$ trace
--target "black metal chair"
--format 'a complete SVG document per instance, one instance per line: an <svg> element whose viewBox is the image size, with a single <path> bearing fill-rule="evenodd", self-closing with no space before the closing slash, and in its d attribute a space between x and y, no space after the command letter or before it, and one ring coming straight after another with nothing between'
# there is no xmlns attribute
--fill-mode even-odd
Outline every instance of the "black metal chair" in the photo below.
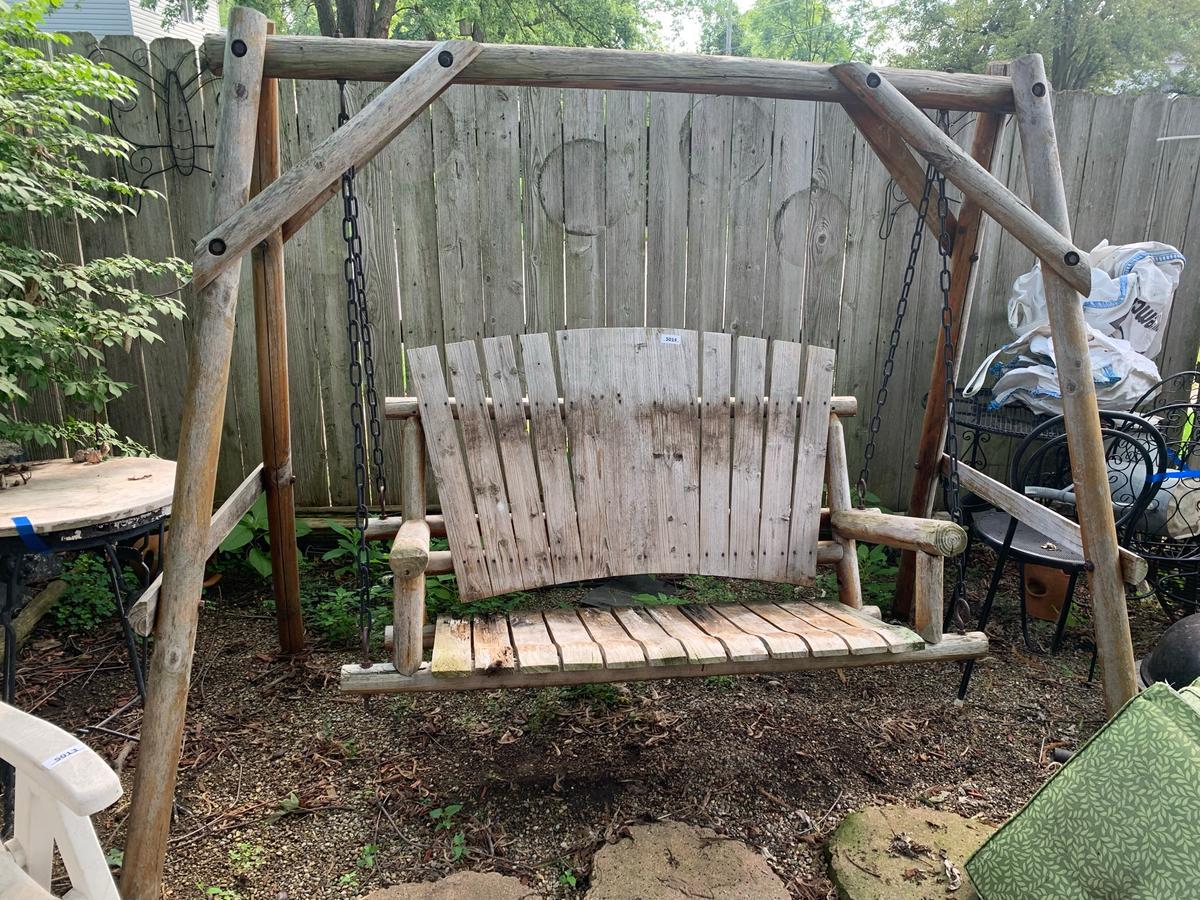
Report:
<svg viewBox="0 0 1200 900"><path fill-rule="evenodd" d="M1142 395L1129 409L1133 413L1148 418L1151 411L1166 404L1196 402L1197 393L1200 389L1200 371L1188 370L1166 376Z"/></svg>
<svg viewBox="0 0 1200 900"><path fill-rule="evenodd" d="M973 513L972 530L976 538L994 548L997 558L985 598L980 610L979 630L986 627L1006 563L1013 558L1020 568L1019 591L1022 633L1027 647L1035 653L1046 652L1030 638L1024 572L1026 564L1036 564L1068 572L1069 580L1050 650L1057 653L1064 633L1078 576L1086 567L1085 560L1032 527L1001 510L989 509ZM1159 489L1167 458L1165 441L1150 422L1129 413L1102 412L1102 431L1108 464L1109 481L1119 540L1127 543L1133 526ZM1073 481L1062 417L1055 417L1034 428L1022 441L1013 456L1010 469L1010 487L1072 518L1075 514ZM964 698L973 669L969 661L960 682L959 697Z"/></svg>
<svg viewBox="0 0 1200 900"><path fill-rule="evenodd" d="M1174 619L1200 611L1200 401L1193 399L1169 403L1167 397L1181 395L1177 392L1162 394L1162 402L1145 410L1144 415L1163 436L1166 446L1167 468L1162 477L1162 488L1134 523L1130 547L1149 562L1149 580L1164 611ZM1182 373L1176 378L1196 373Z"/></svg>

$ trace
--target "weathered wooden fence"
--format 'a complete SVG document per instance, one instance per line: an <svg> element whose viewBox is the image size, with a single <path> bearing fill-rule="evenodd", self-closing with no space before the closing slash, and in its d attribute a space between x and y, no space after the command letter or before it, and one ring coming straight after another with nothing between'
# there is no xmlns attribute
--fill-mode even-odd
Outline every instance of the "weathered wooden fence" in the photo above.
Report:
<svg viewBox="0 0 1200 900"><path fill-rule="evenodd" d="M463 86L453 88L357 176L381 394L404 391L403 346L570 326L656 324L805 340L838 350L837 392L857 394L864 410L848 433L852 461L860 455L907 258L915 213L897 201L886 172L838 106L748 98ZM1055 98L1060 146L1077 245L1159 239L1200 261L1200 140L1158 142L1160 136L1200 134L1200 98L1066 94ZM117 130L143 147L133 169L168 170L147 182L163 194L122 225L41 225L33 240L71 256L130 251L146 257L184 256L207 229L208 165L221 148L208 148L220 84L180 90L198 69L190 44L175 40L141 41L114 37L100 42L116 69L134 73L133 61L179 76L163 90L142 89L137 105L115 116ZM335 198L287 247L288 322L297 502L306 506L349 505L354 497L340 199ZM891 505L903 505L940 318L936 248L930 240L922 253L873 470L872 489ZM113 361L137 387L109 411L113 425L169 456L174 452L185 379L189 324L167 325L164 341ZM252 305L246 272L222 443L220 491L233 487L260 458ZM1013 279L1032 265L1031 254L989 222L978 266L964 370L1009 338L1004 302ZM284 166L301 159L338 125L338 88L333 82L280 82ZM1166 372L1191 367L1200 339L1200 262L1186 269L1159 366ZM1020 194L1026 191L1013 127L1003 134L994 172ZM389 465L398 469L398 429L385 425ZM972 116L951 122L957 141L969 144ZM350 85L352 111L378 86ZM77 35L75 49L90 50L95 39Z"/></svg>

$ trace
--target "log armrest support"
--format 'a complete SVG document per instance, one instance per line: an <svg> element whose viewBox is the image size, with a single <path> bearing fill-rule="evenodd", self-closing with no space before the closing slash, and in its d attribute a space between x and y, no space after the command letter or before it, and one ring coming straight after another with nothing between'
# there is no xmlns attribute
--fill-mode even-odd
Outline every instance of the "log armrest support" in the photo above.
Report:
<svg viewBox="0 0 1200 900"><path fill-rule="evenodd" d="M954 522L886 514L877 511L852 509L836 511L831 514L831 526L835 535L913 551L916 555L915 587L912 614L912 626L929 645L941 642L944 626L944 558L959 556L967 547L967 532Z"/></svg>
<svg viewBox="0 0 1200 900"><path fill-rule="evenodd" d="M389 565L396 580L415 577L424 574L428 568L430 557L430 526L427 520L423 519L404 520L397 532L389 556Z"/></svg>
<svg viewBox="0 0 1200 900"><path fill-rule="evenodd" d="M392 659L397 671L403 674L411 674L419 668L423 655L423 630L425 615L425 580L430 558L430 526L424 518L405 519L397 532L389 557L389 564L393 574L393 630Z"/></svg>
<svg viewBox="0 0 1200 900"><path fill-rule="evenodd" d="M868 510L851 509L831 513L831 527L840 536L943 557L960 555L967 547L967 533L961 526L949 521L894 515Z"/></svg>

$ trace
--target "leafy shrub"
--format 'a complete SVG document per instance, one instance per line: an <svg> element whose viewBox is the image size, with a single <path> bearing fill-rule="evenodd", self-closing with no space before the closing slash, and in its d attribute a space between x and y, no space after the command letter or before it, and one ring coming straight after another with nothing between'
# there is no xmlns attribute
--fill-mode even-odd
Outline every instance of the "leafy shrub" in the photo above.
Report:
<svg viewBox="0 0 1200 900"><path fill-rule="evenodd" d="M237 558L264 579L271 576L270 544L266 495L262 493L248 512L231 531L219 546L219 552ZM295 526L297 539L310 533L311 529L304 520L296 519Z"/></svg>
<svg viewBox="0 0 1200 900"><path fill-rule="evenodd" d="M106 66L58 49L51 55L30 43L68 44L68 37L39 33L38 24L51 5L43 0L22 0L11 5L0 2L0 209L0 438L32 446L64 442L91 448L106 444L127 452L139 449L116 434L104 421L106 404L122 395L130 386L111 377L105 362L110 354L159 339L155 330L161 317L182 318L184 309L178 299L141 290L148 281L185 280L190 270L181 259L153 262L126 255L75 263L31 245L26 223L77 219L94 222L133 213L127 201L152 193L94 173L92 163L99 159L125 159L133 147L92 127L108 120L96 109L136 97L136 84ZM33 391L54 389L78 415L62 423L31 420L27 416Z"/></svg>
<svg viewBox="0 0 1200 900"><path fill-rule="evenodd" d="M87 633L113 618L118 608L112 588L110 571L104 559L98 554L85 552L78 554L66 564L61 577L66 584L64 595L53 607L52 614L57 625L74 633Z"/></svg>
<svg viewBox="0 0 1200 900"><path fill-rule="evenodd" d="M359 540L357 531L327 519L326 524L337 536L336 545L321 556L323 561L340 561L343 563L334 571L340 578L354 575L357 570ZM382 541L367 541L368 565L374 577L381 577L389 572L389 547Z"/></svg>

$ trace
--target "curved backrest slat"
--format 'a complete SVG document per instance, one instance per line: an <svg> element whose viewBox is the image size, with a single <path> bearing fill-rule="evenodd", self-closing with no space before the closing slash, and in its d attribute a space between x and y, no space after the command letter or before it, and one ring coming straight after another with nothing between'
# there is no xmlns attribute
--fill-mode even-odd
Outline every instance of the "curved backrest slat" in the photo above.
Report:
<svg viewBox="0 0 1200 900"><path fill-rule="evenodd" d="M660 328L593 328L520 336L520 361L511 337L487 338L480 349L473 341L446 345L445 374L436 348L411 349L409 360L463 600L559 583L636 573L694 573L807 584L814 577L833 376L834 352L789 342Z"/></svg>

